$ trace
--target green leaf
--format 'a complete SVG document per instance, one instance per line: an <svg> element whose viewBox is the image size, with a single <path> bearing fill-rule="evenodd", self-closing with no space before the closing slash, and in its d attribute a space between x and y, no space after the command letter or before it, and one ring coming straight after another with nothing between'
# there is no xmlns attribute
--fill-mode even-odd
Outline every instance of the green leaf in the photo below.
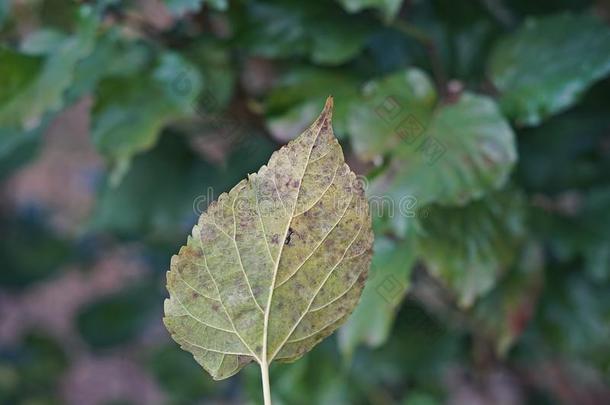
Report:
<svg viewBox="0 0 610 405"><path fill-rule="evenodd" d="M10 13L11 4L10 3L11 0L0 0L0 28L2 28Z"/></svg>
<svg viewBox="0 0 610 405"><path fill-rule="evenodd" d="M238 42L243 45L253 54L270 58L279 58L295 56L308 56L315 64L328 65L337 65L347 62L361 52L374 25L364 16L349 16L337 5L325 1L315 0L309 1L305 7L302 2L294 0L273 1L249 1L235 17L237 27L241 29L238 33Z"/></svg>
<svg viewBox="0 0 610 405"><path fill-rule="evenodd" d="M268 367L273 360L295 361L344 322L358 301L371 260L372 235L367 200L353 173L345 163L340 145L334 137L331 124L332 98L329 98L321 115L303 134L272 155L268 164L235 186L229 193L221 195L200 218L186 244L172 260L167 282L170 298L165 301L165 324L174 339L186 350L216 379L228 378L252 361L259 362L262 371L265 402L270 403Z"/></svg>
<svg viewBox="0 0 610 405"><path fill-rule="evenodd" d="M201 371L199 367L191 358L189 354L181 350L175 344L167 344L157 348L152 352L148 363L149 367L157 382L164 390L170 399L169 403L174 404L195 403L204 396L210 396L213 392L213 384L211 379L207 379L201 378Z"/></svg>
<svg viewBox="0 0 610 405"><path fill-rule="evenodd" d="M75 321L76 326L82 337L87 343L96 348L105 348L117 345L129 340L140 334L156 309L154 304L158 304L158 290L153 282L147 280L117 293L103 297L81 308Z"/></svg>
<svg viewBox="0 0 610 405"><path fill-rule="evenodd" d="M63 33L59 31L51 29L41 29L28 35L21 44L20 51L28 55L46 55L51 54L60 48L62 43L66 40L67 36Z"/></svg>
<svg viewBox="0 0 610 405"><path fill-rule="evenodd" d="M379 195L387 195L395 201L398 207L404 198L415 198L420 206L433 202L448 205L462 205L504 185L516 161L516 149L514 133L491 99L483 96L466 93L454 104L441 105L437 108L426 125L412 115L406 117L404 121L394 120L394 152L387 171L372 184L372 192Z"/></svg>
<svg viewBox="0 0 610 405"><path fill-rule="evenodd" d="M5 289L19 289L51 277L61 268L63 264L71 258L71 247L67 241L58 237L49 229L41 223L21 218L8 218L0 217L0 226L3 230L0 242L0 259L3 264L4 271L0 273L0 286Z"/></svg>
<svg viewBox="0 0 610 405"><path fill-rule="evenodd" d="M490 291L500 276L515 260L518 248L524 235L523 210L523 201L519 194L504 191L494 193L481 200L473 202L461 208L436 206L427 207L420 213L421 221L421 229L416 239L416 251L426 265L431 274L443 282L456 296L459 305L463 307L471 306L477 298Z"/></svg>
<svg viewBox="0 0 610 405"><path fill-rule="evenodd" d="M221 41L210 38L199 39L194 46L185 52L188 56L190 61L197 66L202 76L204 85L203 90L208 99L205 106L206 110L214 113L227 107L233 95L237 74L232 60L229 46Z"/></svg>
<svg viewBox="0 0 610 405"><path fill-rule="evenodd" d="M351 357L358 345L363 344L375 348L380 346L387 340L398 308L410 287L410 282L409 278L415 257L412 246L407 243L397 243L387 238L376 238L374 252L369 279L363 291L361 301L350 318L339 332L339 344L344 355Z"/></svg>
<svg viewBox="0 0 610 405"><path fill-rule="evenodd" d="M323 102L330 92L334 97L342 100L341 105L337 106L333 113L333 120L334 128L337 138L341 139L346 135L348 114L352 102L357 101L360 82L357 77L335 69L325 69L309 67L296 67L291 69L279 79L277 84L267 96L265 102L267 113L267 125L270 131L276 139L286 142L305 129L311 121L315 119L318 109L318 105Z"/></svg>
<svg viewBox="0 0 610 405"><path fill-rule="evenodd" d="M198 72L177 54L165 53L153 71L128 77L110 77L102 80L98 86L95 103L92 110L92 138L97 149L114 163L113 184L118 184L126 171L133 155L149 149L157 142L162 128L172 121L190 114L194 114L196 107L195 101L201 88L201 79Z"/></svg>
<svg viewBox="0 0 610 405"><path fill-rule="evenodd" d="M477 334L484 334L495 343L495 349L498 355L505 356L509 350L523 333L535 312L537 303L543 284L543 271L544 259L542 247L531 241L524 245L515 264L510 270L506 276L490 294L477 302L473 309L473 316L476 322Z"/></svg>
<svg viewBox="0 0 610 405"><path fill-rule="evenodd" d="M430 120L437 98L434 86L427 74L418 69L408 69L370 82L364 85L361 103L353 103L349 111L348 128L354 149L359 156L366 160L370 160L378 156L394 150L400 144L405 142L401 136L407 136L404 131L417 129L422 131ZM414 137L420 134L413 134Z"/></svg>
<svg viewBox="0 0 610 405"><path fill-rule="evenodd" d="M610 71L610 29L599 19L589 15L561 14L538 19L528 19L520 29L497 44L489 60L489 74L494 84L501 91L501 103L503 111L512 118L525 125L537 125L545 118L562 111L573 105L585 91L596 81L606 76Z"/></svg>
<svg viewBox="0 0 610 405"><path fill-rule="evenodd" d="M150 46L139 40L130 40L123 35L119 28L113 27L101 35L96 41L95 46L91 54L78 63L76 67L73 83L67 93L68 100L75 100L86 94L94 91L95 87L100 80L107 77L128 77L140 74L147 69L154 55ZM110 59L113 63L107 63Z"/></svg>
<svg viewBox="0 0 610 405"><path fill-rule="evenodd" d="M54 39L53 50L46 57L27 55L4 48L0 48L0 122L1 126L19 127L29 129L36 127L40 122L42 115L48 111L56 111L62 106L63 96L73 80L74 70L77 63L91 52L97 27L96 17L91 9L84 7L81 11L79 25L75 34L58 43Z"/></svg>
<svg viewBox="0 0 610 405"><path fill-rule="evenodd" d="M198 12L202 8L204 4L215 10L219 11L223 11L227 10L228 6L228 0L164 0L165 4L173 15L182 16L188 13L194 12Z"/></svg>
<svg viewBox="0 0 610 405"><path fill-rule="evenodd" d="M554 255L564 261L576 258L582 258L584 268L591 279L600 282L610 280L610 227L610 186L606 185L578 193L575 189L565 199L575 212L553 212L553 206L548 210L536 210L535 218L538 230L548 243L550 248ZM556 206L561 207L559 201Z"/></svg>
<svg viewBox="0 0 610 405"><path fill-rule="evenodd" d="M42 134L46 129L51 121L51 115L46 115L41 120L41 124L34 128L29 130L23 130L19 128L11 127L0 127L0 182L14 170L30 160L36 155Z"/></svg>
<svg viewBox="0 0 610 405"><path fill-rule="evenodd" d="M543 339L544 345L538 345L536 349L545 354L555 355L559 353L564 358L583 362L592 368L597 368L606 379L609 375L610 359L609 343L610 339L610 297L607 292L610 285L606 282L591 281L579 276L578 271L568 271L557 267L546 273L548 278L545 290L537 316L534 332L537 339Z"/></svg>
<svg viewBox="0 0 610 405"><path fill-rule="evenodd" d="M399 11L402 4L403 0L338 0L347 11L351 13L355 13L367 8L377 8L382 14L385 21L390 21L396 16Z"/></svg>
<svg viewBox="0 0 610 405"><path fill-rule="evenodd" d="M184 137L177 133L167 131L162 137L154 149L135 158L131 168L119 186L113 187L108 181L100 192L90 226L90 230L110 232L121 237L137 237L153 242L169 243L173 246L192 225L196 218L195 210L201 212L220 192L228 189L242 178L244 174L255 170L263 164L273 150L271 143L260 137L250 136L228 156L226 167L218 168L204 161L191 150Z"/></svg>

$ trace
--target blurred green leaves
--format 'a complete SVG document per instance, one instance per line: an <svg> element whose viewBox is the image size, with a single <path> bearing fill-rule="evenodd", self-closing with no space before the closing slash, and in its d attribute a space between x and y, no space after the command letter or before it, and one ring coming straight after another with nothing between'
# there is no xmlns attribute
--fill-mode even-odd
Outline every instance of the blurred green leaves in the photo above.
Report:
<svg viewBox="0 0 610 405"><path fill-rule="evenodd" d="M0 242L0 259L3 269L0 273L0 286L7 288L22 288L33 282L43 280L58 271L61 265L65 263L71 252L71 245L65 240L57 236L44 224L39 221L20 218L0 218L0 226L3 230Z"/></svg>
<svg viewBox="0 0 610 405"><path fill-rule="evenodd" d="M201 80L197 71L176 54L167 53L162 55L156 66L149 72L128 77L110 77L102 80L97 87L96 101L92 111L92 138L98 150L116 164L112 180L116 185L125 173L134 154L151 148L156 143L162 128L171 121L187 115L195 108L195 101L201 88Z"/></svg>
<svg viewBox="0 0 610 405"><path fill-rule="evenodd" d="M199 11L204 4L210 7L215 10L224 11L228 8L228 0L164 0L164 2L168 8L174 15L181 16L187 13L191 12L195 12Z"/></svg>
<svg viewBox="0 0 610 405"><path fill-rule="evenodd" d="M412 244L394 241L388 238L379 237L375 240L374 249L375 253L368 279L359 304L344 326L339 330L339 342L341 350L346 356L351 357L355 349L361 344L365 344L370 347L379 347L386 341L390 333L395 314L407 292L410 286L410 272L414 262L415 254Z"/></svg>
<svg viewBox="0 0 610 405"><path fill-rule="evenodd" d="M97 25L97 21L92 10L88 8L81 8L76 33L61 40L53 41L48 45L53 46L53 51L44 56L23 54L7 49L1 49L0 54L0 66L2 66L0 89L0 126L17 128L26 130L35 128L40 122L41 116L48 111L58 111L62 106L63 94L71 84L76 64L91 52L94 42Z"/></svg>
<svg viewBox="0 0 610 405"><path fill-rule="evenodd" d="M602 3L555 0L547 2L474 2L457 7L449 0L404 2L400 0L267 1L257 0L164 0L165 7L150 9L141 2L102 1L90 6L56 0L0 1L0 179L3 186L0 229L0 300L26 293L33 286L43 287L82 256L93 257L102 246L136 242L158 261L158 270L115 294L89 303L74 320L78 336L100 355L136 340L160 297L157 287L167 266L167 252L174 251L207 203L268 160L271 152L309 124L327 95L335 97L334 128L350 165L367 178L377 240L373 268L361 302L337 339L322 345L301 362L272 369L277 403L422 403L449 400L448 375L456 364L478 377L497 364L521 381L520 367L538 370L546 360L570 361L585 367L589 376L608 376L608 300L604 298L610 279L609 108L610 32ZM33 193L20 183L37 171L38 160L79 161L71 145L72 127L58 128L63 110L77 102L91 107L86 118L92 143L107 165L65 180L84 183L78 194L97 193L88 222L75 227L84 233L66 234L45 222L55 214L40 190ZM59 403L58 376L66 371L63 343L38 332L0 349L0 403ZM214 389L190 356L162 342L137 350L171 403L258 400L259 375L255 369ZM557 398L550 388L520 386L524 399ZM47 155L62 130L67 138L62 154ZM51 182L52 198L68 193ZM568 374L562 381L575 387L579 380ZM342 367L340 352L352 367ZM242 386L255 386L252 396ZM29 161L37 164L18 172ZM44 164L49 176L59 176ZM151 291L138 290L139 282Z"/></svg>
<svg viewBox="0 0 610 405"><path fill-rule="evenodd" d="M105 348L115 346L131 339L140 334L152 315L160 309L159 296L159 291L151 281L132 286L114 294L99 299L85 306L79 311L75 324L82 338L90 345L95 348Z"/></svg>
<svg viewBox="0 0 610 405"><path fill-rule="evenodd" d="M345 9L351 13L355 13L367 8L374 8L379 10L386 21L391 20L398 12L403 1L404 0L337 0L342 4Z"/></svg>
<svg viewBox="0 0 610 405"><path fill-rule="evenodd" d="M503 186L516 160L516 149L514 133L491 99L487 97L464 93L456 103L438 106L428 120L422 120L408 112L403 121L394 119L384 126L392 128L393 154L387 171L376 179L373 185L375 194L387 193L397 204L403 196L414 196L420 205L435 202L446 205L463 205ZM399 102L389 99L395 103L394 109L403 109ZM381 127L382 121L379 117L378 122Z"/></svg>
<svg viewBox="0 0 610 405"><path fill-rule="evenodd" d="M190 149L185 138L176 133L168 132L162 138L159 144L148 154L136 157L131 168L119 186L113 187L109 180L102 186L90 227L91 230L105 231L128 238L141 237L150 241L174 244L182 240L182 235L192 226L199 214L205 210L207 205L241 179L242 173L252 172L267 160L272 151L272 145L263 138L253 135L244 137L242 141L229 157L224 167L217 167L203 160Z"/></svg>
<svg viewBox="0 0 610 405"><path fill-rule="evenodd" d="M67 355L58 341L38 331L32 331L25 336L20 346L9 350L3 347L0 351L0 401L4 403L16 403L57 404L61 403L57 384L62 374L67 368L69 364Z"/></svg>
<svg viewBox="0 0 610 405"><path fill-rule="evenodd" d="M503 191L492 194L465 207L448 207L436 206L427 208L421 220L421 229L417 242L417 249L429 271L447 285L456 296L459 305L465 307L471 306L478 297L490 291L494 286L499 277L516 259L517 249L524 236L523 202L522 197L517 194Z"/></svg>
<svg viewBox="0 0 610 405"><path fill-rule="evenodd" d="M521 28L498 43L490 56L489 71L491 79L500 92L502 109L508 116L525 125L536 125L549 116L560 112L573 105L578 99L594 82L610 73L610 28L597 18L589 15L574 15L566 13L543 18L528 19Z"/></svg>
<svg viewBox="0 0 610 405"><path fill-rule="evenodd" d="M152 352L147 360L148 365L160 385L164 387L166 392L170 397L170 403L180 404L187 403L191 403L204 396L218 390L217 384L223 384L220 382L212 382L212 379L207 378L197 363L193 361L192 356L172 343L155 348Z"/></svg>
<svg viewBox="0 0 610 405"><path fill-rule="evenodd" d="M272 58L278 58L296 56L307 56L314 64L329 65L336 65L344 63L356 56L363 49L366 40L371 31L370 20L363 16L349 17L339 6L330 2L318 0L309 1L306 8L298 0L247 1L244 5L245 9L238 14L234 13L234 23L239 29L237 36L238 43L243 46L252 54Z"/></svg>
<svg viewBox="0 0 610 405"><path fill-rule="evenodd" d="M364 159L370 159L393 150L409 137L417 138L425 128L430 119L437 97L433 84L427 74L417 69L410 69L403 72L398 72L378 80L369 82L364 86L361 99L353 103L349 112L350 119L348 125L355 151ZM420 133L406 133L409 131L419 131Z"/></svg>

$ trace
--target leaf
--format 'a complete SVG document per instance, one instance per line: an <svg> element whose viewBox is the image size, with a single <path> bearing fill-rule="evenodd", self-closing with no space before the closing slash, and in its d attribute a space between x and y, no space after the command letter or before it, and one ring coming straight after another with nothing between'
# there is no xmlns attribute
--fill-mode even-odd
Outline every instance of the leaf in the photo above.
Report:
<svg viewBox="0 0 610 405"><path fill-rule="evenodd" d="M28 286L36 282L40 282L56 274L63 264L71 258L72 251L68 241L55 235L45 224L26 218L18 217L14 215L0 217L0 226L3 230L0 242L0 258L6 271L0 272L0 286L4 289L20 289Z"/></svg>
<svg viewBox="0 0 610 405"><path fill-rule="evenodd" d="M172 248L180 237L191 228L201 210L216 198L218 190L225 190L242 178L243 174L254 170L262 165L273 149L271 143L260 137L249 137L234 150L229 157L226 168L218 168L198 157L189 147L183 135L169 132L163 135L154 149L135 158L131 168L121 183L115 187L107 183L100 192L90 226L90 230L111 232L122 237L136 237L157 242L172 242Z"/></svg>
<svg viewBox="0 0 610 405"><path fill-rule="evenodd" d="M62 106L63 94L71 84L76 64L91 52L97 27L96 17L90 8L82 7L77 33L53 45L54 51L45 57L34 55L28 55L4 48L0 48L0 95L0 125L28 129L36 127L40 122L42 115L48 111L56 111Z"/></svg>
<svg viewBox="0 0 610 405"><path fill-rule="evenodd" d="M201 378L201 372L199 367L191 358L189 354L181 350L174 344L168 343L155 348L150 355L150 359L147 362L147 367L155 378L155 380L164 391L169 398L168 403L174 404L187 403L195 403L204 396L213 394L214 390L213 381Z"/></svg>
<svg viewBox="0 0 610 405"><path fill-rule="evenodd" d="M514 133L491 99L465 92L456 103L437 107L428 124L422 123L412 115L401 121L395 120L395 141L394 152L387 171L372 184L372 192L379 195L386 195L394 200L398 207L404 198L415 198L419 207L432 202L448 205L462 205L504 185L516 161L517 155Z"/></svg>
<svg viewBox="0 0 610 405"><path fill-rule="evenodd" d="M552 205L545 210L536 210L535 217L537 230L547 242L550 250L554 256L566 261L571 259L582 258L584 270L591 279L601 283L610 280L610 221L610 186L604 185L580 192L573 190L564 194L563 203L557 198L556 208ZM552 212L556 209L560 209L564 204L568 210L572 207L573 212Z"/></svg>
<svg viewBox="0 0 610 405"><path fill-rule="evenodd" d="M112 27L102 34L96 41L95 46L91 54L79 62L76 67L73 83L67 93L67 99L76 100L86 94L93 92L98 82L102 79L111 76L127 77L137 75L145 71L153 56L153 52L147 44L139 40L130 40L124 36L118 28ZM105 63L109 60L113 60L111 64Z"/></svg>
<svg viewBox="0 0 610 405"><path fill-rule="evenodd" d="M312 0L305 5L295 0L274 1L250 1L234 15L235 25L241 29L237 34L237 41L247 48L252 54L269 58L283 58L295 56L308 56L315 64L335 66L349 61L362 51L373 26L372 21L365 16L349 16L337 5L326 1Z"/></svg>
<svg viewBox="0 0 610 405"><path fill-rule="evenodd" d="M516 260L516 251L520 244L524 235L523 210L523 202L520 195L503 191L491 194L485 198L460 208L435 206L427 207L420 213L421 221L421 230L416 240L416 252L426 265L431 274L441 281L456 295L459 305L463 307L470 307L478 297L490 291L499 277Z"/></svg>
<svg viewBox="0 0 610 405"><path fill-rule="evenodd" d="M0 28L2 28L7 19L7 18L10 14L10 10L11 6L10 1L12 0L0 0Z"/></svg>
<svg viewBox="0 0 610 405"><path fill-rule="evenodd" d="M223 11L227 10L228 6L228 0L164 0L165 4L173 15L179 16L183 16L188 13L193 12L198 12L202 8L204 4L208 5L211 8L218 11Z"/></svg>
<svg viewBox="0 0 610 405"><path fill-rule="evenodd" d="M608 282L592 281L579 276L578 268L573 271L568 271L556 266L552 271L547 272L547 277L552 278L547 281L537 314L537 321L534 325L533 332L535 338L542 339L545 343L543 347L537 346L540 351L551 353L560 353L564 358L577 360L599 370L607 378L610 364L610 353L608 347L610 340L610 297L607 292L610 286Z"/></svg>
<svg viewBox="0 0 610 405"><path fill-rule="evenodd" d="M0 182L14 170L33 158L38 150L42 134L46 129L51 121L51 115L44 115L41 120L41 124L30 130L23 130L18 127L1 127L0 130Z"/></svg>
<svg viewBox="0 0 610 405"><path fill-rule="evenodd" d="M338 139L342 139L347 134L347 123L349 108L353 102L358 100L358 90L360 83L356 76L334 69L326 69L307 67L297 67L291 69L279 79L277 84L266 97L265 104L267 112L267 125L274 138L286 142L307 128L310 122L315 119L318 109L318 105L324 101L328 93L341 100L341 105L336 107L333 113L333 125L335 133Z"/></svg>
<svg viewBox="0 0 610 405"><path fill-rule="evenodd" d="M377 8L382 13L384 20L389 21L393 19L397 14L402 4L403 0L338 0L347 11L351 13L356 13L367 8Z"/></svg>
<svg viewBox="0 0 610 405"><path fill-rule="evenodd" d="M371 267L371 273L362 294L361 303L356 308L353 314L339 332L339 344L344 355L350 357L358 345L363 344L375 348L380 346L387 340L398 308L410 287L409 277L415 258L412 246L407 243L396 243L387 238L377 238L375 242L374 254Z"/></svg>
<svg viewBox="0 0 610 405"><path fill-rule="evenodd" d="M81 337L93 348L107 348L119 345L136 337L144 329L152 314L156 312L155 306L158 302L158 290L153 280L145 280L135 285L124 289L114 294L104 296L80 308L76 317L75 323Z"/></svg>
<svg viewBox="0 0 610 405"><path fill-rule="evenodd" d="M418 130L423 131L429 121L437 100L437 96L432 82L426 73L418 69L408 69L370 82L364 86L360 103L354 103L349 110L348 127L354 149L359 156L366 160L371 160L377 156L394 150L404 140L401 136L405 130ZM420 134L412 134L413 138Z"/></svg>
<svg viewBox="0 0 610 405"><path fill-rule="evenodd" d="M224 194L202 214L186 244L172 260L166 283L171 297L165 301L165 324L174 339L186 350L216 379L228 378L253 360L260 364L268 403L268 365L274 360L295 361L345 321L360 296L371 259L372 234L367 202L354 174L344 162L342 149L333 135L331 124L332 98L329 98L321 115L303 134L272 155L268 164Z"/></svg>
<svg viewBox="0 0 610 405"><path fill-rule="evenodd" d="M500 41L493 50L488 65L489 74L496 87L500 90L502 111L524 125L537 125L545 118L562 111L573 105L578 99L592 84L610 73L610 29L599 19L589 15L574 15L566 13L538 19L530 19L516 32Z"/></svg>
<svg viewBox="0 0 610 405"><path fill-rule="evenodd" d="M473 309L472 315L477 322L475 326L479 334L483 333L495 343L495 349L498 355L505 356L509 350L524 332L535 312L537 303L543 284L544 257L542 249L537 243L529 241L520 251L518 259L506 276L490 294L477 302Z"/></svg>
<svg viewBox="0 0 610 405"><path fill-rule="evenodd" d="M172 121L196 112L196 105L195 101L201 88L201 79L198 72L187 62L175 53L165 53L152 71L144 73L140 72L130 77L113 76L102 80L98 86L95 103L92 110L92 138L97 149L114 163L113 184L117 185L126 171L133 155L149 149L157 142L161 129Z"/></svg>

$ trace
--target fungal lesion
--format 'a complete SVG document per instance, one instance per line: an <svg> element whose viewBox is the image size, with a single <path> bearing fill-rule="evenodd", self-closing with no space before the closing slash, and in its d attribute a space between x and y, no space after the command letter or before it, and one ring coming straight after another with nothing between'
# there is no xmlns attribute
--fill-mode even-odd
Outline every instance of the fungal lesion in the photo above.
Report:
<svg viewBox="0 0 610 405"><path fill-rule="evenodd" d="M286 246L287 245L290 245L292 237L293 233L294 235L294 231L290 226L284 242Z"/></svg>

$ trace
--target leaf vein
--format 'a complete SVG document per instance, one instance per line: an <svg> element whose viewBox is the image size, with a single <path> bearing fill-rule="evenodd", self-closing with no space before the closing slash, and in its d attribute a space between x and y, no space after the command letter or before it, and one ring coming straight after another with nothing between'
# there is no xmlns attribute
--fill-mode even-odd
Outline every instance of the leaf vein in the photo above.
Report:
<svg viewBox="0 0 610 405"><path fill-rule="evenodd" d="M286 343L292 335L302 320L309 311L310 308L315 299L330 276L341 262L342 262L345 255L357 238L362 230L363 226L361 223L359 230L354 238L350 243L343 254L341 258L335 265L327 275L316 292L313 296L308 305L308 306L299 319L295 324L284 340L276 349L271 358L273 360L277 354Z"/></svg>

